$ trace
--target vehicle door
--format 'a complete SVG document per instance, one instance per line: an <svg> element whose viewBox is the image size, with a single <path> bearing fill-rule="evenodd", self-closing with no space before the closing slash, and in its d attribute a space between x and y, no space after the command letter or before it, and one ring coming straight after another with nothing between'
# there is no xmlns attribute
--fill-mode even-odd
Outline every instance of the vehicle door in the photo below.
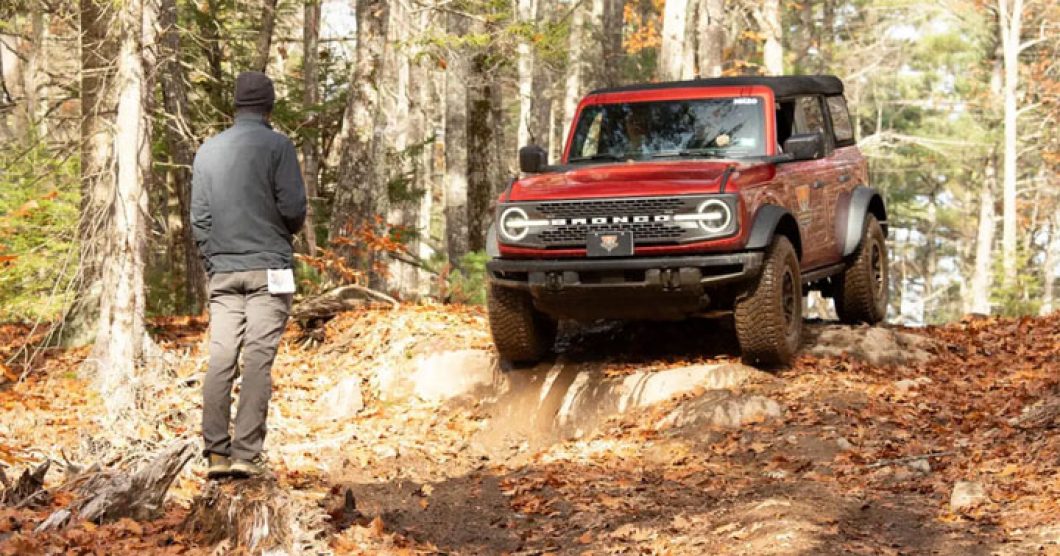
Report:
<svg viewBox="0 0 1060 556"><path fill-rule="evenodd" d="M821 159L798 162L799 167L793 178L796 196L794 215L799 224L803 247L802 269L811 269L830 263L835 249L834 240L834 227L828 218L830 186L836 182L835 170L832 159L834 147L824 111L822 96L806 95L795 98L793 134L820 132L825 138L824 155Z"/></svg>
<svg viewBox="0 0 1060 556"><path fill-rule="evenodd" d="M834 223L831 231L835 248L834 256L838 258L842 255L841 251L845 240L844 233L860 233L860 231L849 231L845 229L846 219L842 218L842 222L836 221L846 214L839 214L849 201L852 192L857 186L867 184L867 167L863 157L856 146L853 127L845 99L842 95L826 96L825 101L832 139L835 145L832 163L835 173L835 183L828 186L827 206L829 213L827 219Z"/></svg>

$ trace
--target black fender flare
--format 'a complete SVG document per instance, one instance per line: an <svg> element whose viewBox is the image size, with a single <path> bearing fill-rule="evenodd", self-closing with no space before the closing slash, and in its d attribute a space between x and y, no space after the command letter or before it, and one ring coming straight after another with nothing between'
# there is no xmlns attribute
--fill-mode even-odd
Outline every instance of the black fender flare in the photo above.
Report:
<svg viewBox="0 0 1060 556"><path fill-rule="evenodd" d="M758 209L753 219L753 223L745 247L750 250L756 250L765 249L770 245L778 227L782 225L782 221L788 220L789 233L795 233L794 246L800 259L802 255L801 237L797 221L791 213L780 205L766 204Z"/></svg>
<svg viewBox="0 0 1060 556"><path fill-rule="evenodd" d="M870 213L875 214L882 228L886 238L888 231L886 210L882 196L877 190L871 187L860 185L850 193L841 196L837 205L835 222L837 244L843 257L849 256L855 252L861 239L866 217Z"/></svg>

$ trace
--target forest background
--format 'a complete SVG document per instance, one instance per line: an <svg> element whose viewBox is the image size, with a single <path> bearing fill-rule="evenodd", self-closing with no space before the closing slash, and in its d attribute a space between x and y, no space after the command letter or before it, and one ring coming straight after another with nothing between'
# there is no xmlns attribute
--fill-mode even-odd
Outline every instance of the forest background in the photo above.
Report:
<svg viewBox="0 0 1060 556"><path fill-rule="evenodd" d="M118 321L141 328L143 316L202 313L205 281L188 226L189 167L200 142L231 124L233 77L245 69L265 70L276 80L279 98L272 122L298 145L311 205L308 229L297 238L299 280L307 296L350 281L406 298L478 303L483 299L484 243L494 197L517 172L516 149L528 143L542 144L556 161L578 99L593 88L629 83L724 75L833 73L844 80L856 123L857 142L870 161L871 182L886 194L891 217L892 321L936 324L966 314L1043 314L1055 309L1060 249L1060 55L1060 4L1043 0L948 0L936 3L893 0L392 0L2 0L0 12L0 321L63 323L60 336L69 343L123 342L97 323Z"/></svg>

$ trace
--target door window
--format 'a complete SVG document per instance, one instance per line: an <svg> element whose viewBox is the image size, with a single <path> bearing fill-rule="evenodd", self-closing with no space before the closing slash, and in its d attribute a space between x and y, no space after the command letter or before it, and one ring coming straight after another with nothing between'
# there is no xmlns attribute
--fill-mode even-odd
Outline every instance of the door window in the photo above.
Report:
<svg viewBox="0 0 1060 556"><path fill-rule="evenodd" d="M835 140L837 146L846 146L854 144L854 134L847 106L844 97L839 95L827 97L826 101L833 128Z"/></svg>
<svg viewBox="0 0 1060 556"><path fill-rule="evenodd" d="M795 122L795 133L799 134L820 132L824 138L825 144L825 150L827 154L831 154L832 146L831 136L828 131L820 97L812 96L803 96L796 99Z"/></svg>

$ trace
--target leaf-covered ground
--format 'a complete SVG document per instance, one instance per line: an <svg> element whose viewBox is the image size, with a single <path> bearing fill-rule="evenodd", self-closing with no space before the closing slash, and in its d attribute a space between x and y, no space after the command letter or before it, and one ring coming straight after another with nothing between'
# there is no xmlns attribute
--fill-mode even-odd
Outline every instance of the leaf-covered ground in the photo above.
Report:
<svg viewBox="0 0 1060 556"><path fill-rule="evenodd" d="M449 404L383 396L380 383L424 356L459 349L490 349L484 314L473 308L405 307L346 314L329 323L317 342L291 329L276 365L268 451L280 485L294 493L301 505L328 518L322 543L336 553L683 554L1060 554L1060 418L1049 412L1060 395L1060 318L972 319L942 327L905 331L928 338L932 356L896 364L868 364L865 357L814 349L789 369L743 382L729 394L774 399L782 409L780 417L757 419L735 429L694 420L676 424L660 416L711 411L715 393L700 388L659 404L614 416L595 429L547 442L521 441L517 434L499 435L488 403ZM103 426L101 397L75 373L83 352L46 352L24 382L0 385L0 459L9 478L45 458L87 464L123 449ZM35 525L66 501L62 492L36 507L0 508L0 553L210 553L214 550L180 528L188 504L202 487L204 468L197 460L175 483L164 517L152 522L80 523L60 533L32 535ZM732 335L707 323L591 327L569 330L560 344L563 359L611 375L733 360ZM143 399L133 441L124 449L134 451L197 433L204 322L193 318L156 322L156 336L170 359ZM334 389L350 379L360 390L364 408L346 415L335 409ZM954 485L963 480L983 485L987 497L959 511L950 506ZM26 336L10 326L0 331L6 354ZM53 489L64 480L58 465L47 478ZM8 378L22 373L23 368L6 368Z"/></svg>

